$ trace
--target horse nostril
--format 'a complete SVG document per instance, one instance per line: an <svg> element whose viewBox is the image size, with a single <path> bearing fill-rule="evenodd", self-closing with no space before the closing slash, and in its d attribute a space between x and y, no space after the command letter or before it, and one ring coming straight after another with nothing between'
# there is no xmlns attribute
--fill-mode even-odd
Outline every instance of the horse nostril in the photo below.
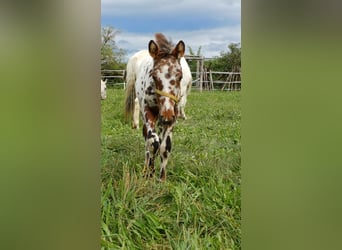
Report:
<svg viewBox="0 0 342 250"><path fill-rule="evenodd" d="M170 125L174 123L176 119L175 116L170 116L172 117L160 117L160 123L163 125Z"/></svg>

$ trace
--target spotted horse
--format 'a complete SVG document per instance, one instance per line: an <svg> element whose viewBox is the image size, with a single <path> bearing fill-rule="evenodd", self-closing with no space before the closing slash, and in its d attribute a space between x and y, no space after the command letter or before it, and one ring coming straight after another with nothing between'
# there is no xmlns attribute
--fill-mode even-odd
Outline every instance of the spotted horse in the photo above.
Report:
<svg viewBox="0 0 342 250"><path fill-rule="evenodd" d="M153 177L155 170L155 159L159 153L161 162L159 178L162 182L166 180L166 169L172 146L172 132L179 112L178 105L181 94L181 89L180 85L182 78L182 70L180 60L184 55L185 49L185 45L183 41L179 41L175 46L160 32L155 35L155 41L151 40L148 45L148 54L141 60L137 70L136 80L127 82L125 105L126 116L133 112L136 97L137 97L143 122L143 135L145 139L145 163L143 173L144 178Z"/></svg>
<svg viewBox="0 0 342 250"><path fill-rule="evenodd" d="M192 84L192 76L189 65L184 57L180 57L180 62L182 70L182 77L180 85L181 91L180 97L177 106L178 110L177 114L177 118L187 119L185 112L185 108L187 101L187 97L190 92ZM150 57L149 50L142 50L137 52L129 58L126 69L126 83L134 84L142 61L146 59L146 57ZM132 121L132 128L137 129L139 128L139 116L140 112L139 101L137 97L135 99ZM125 118L128 119L128 117Z"/></svg>

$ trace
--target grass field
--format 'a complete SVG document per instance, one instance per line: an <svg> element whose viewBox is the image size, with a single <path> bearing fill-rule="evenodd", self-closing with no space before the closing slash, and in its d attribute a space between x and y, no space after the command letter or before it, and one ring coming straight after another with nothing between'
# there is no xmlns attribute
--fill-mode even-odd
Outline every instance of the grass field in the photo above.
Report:
<svg viewBox="0 0 342 250"><path fill-rule="evenodd" d="M161 184L157 179L158 173L153 179L147 180L143 179L141 175L144 159L144 141L141 130L132 130L130 121L126 123L123 113L124 89L107 89L107 99L101 102L101 176L102 180L101 193L101 249L241 249L241 175L240 171L241 159L240 129L241 119L240 92L190 92L186 108L187 120L179 120L174 129L172 151L167 170L167 182ZM159 169L159 158L156 162L156 174Z"/></svg>

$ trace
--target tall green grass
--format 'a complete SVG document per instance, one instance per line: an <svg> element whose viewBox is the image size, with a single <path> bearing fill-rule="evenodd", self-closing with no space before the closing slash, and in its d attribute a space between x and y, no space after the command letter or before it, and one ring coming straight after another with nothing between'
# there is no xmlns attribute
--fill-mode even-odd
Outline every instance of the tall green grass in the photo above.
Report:
<svg viewBox="0 0 342 250"><path fill-rule="evenodd" d="M161 183L157 180L159 167L159 158L156 162L157 171L155 178L147 180L142 178L141 174L144 160L144 142L141 129L132 131L130 121L126 122L123 115L124 91L120 89L107 89L108 98L101 103L102 114L101 119L101 145L102 153L101 164L102 168L101 173L102 182L101 193L101 249L241 249L241 179L240 168L241 162L240 127L241 119L240 92L192 92L188 97L188 103L186 107L187 120L179 120L174 128L172 151L167 170L167 182Z"/></svg>

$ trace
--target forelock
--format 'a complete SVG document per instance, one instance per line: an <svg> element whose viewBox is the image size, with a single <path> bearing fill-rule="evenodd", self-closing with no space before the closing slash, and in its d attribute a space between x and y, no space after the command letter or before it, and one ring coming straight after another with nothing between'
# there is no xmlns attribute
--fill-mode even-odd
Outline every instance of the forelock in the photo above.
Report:
<svg viewBox="0 0 342 250"><path fill-rule="evenodd" d="M174 46L172 43L172 41L167 39L162 33L156 33L155 35L156 43L157 43L159 47L159 51L158 55L161 57L164 57L171 54L172 51Z"/></svg>

